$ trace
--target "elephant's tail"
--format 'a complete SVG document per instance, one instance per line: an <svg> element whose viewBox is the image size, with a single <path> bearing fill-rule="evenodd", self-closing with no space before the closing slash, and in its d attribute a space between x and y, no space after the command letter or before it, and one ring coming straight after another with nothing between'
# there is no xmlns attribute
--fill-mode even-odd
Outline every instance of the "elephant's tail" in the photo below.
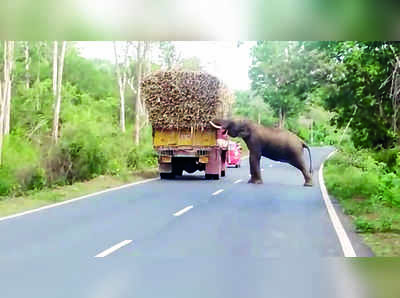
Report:
<svg viewBox="0 0 400 298"><path fill-rule="evenodd" d="M312 161L310 149L304 142L303 144L303 148L306 148L308 150L310 163L310 167L309 171L311 175L313 172Z"/></svg>

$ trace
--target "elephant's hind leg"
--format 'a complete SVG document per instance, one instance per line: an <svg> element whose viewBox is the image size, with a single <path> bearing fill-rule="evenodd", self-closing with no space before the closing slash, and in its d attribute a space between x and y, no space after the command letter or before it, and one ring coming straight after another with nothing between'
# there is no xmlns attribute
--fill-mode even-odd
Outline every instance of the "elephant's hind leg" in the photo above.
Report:
<svg viewBox="0 0 400 298"><path fill-rule="evenodd" d="M305 186L311 186L313 185L312 178L311 174L309 172L306 168L306 166L304 160L301 158L298 158L289 163L301 171L304 177L305 182L304 185Z"/></svg>

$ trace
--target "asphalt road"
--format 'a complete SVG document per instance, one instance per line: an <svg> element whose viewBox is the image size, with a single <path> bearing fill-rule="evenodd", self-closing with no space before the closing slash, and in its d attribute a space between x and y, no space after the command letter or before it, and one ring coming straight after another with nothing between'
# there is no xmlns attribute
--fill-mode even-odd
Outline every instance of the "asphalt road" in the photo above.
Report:
<svg viewBox="0 0 400 298"><path fill-rule="evenodd" d="M109 192L61 206L18 217L0 221L0 298L22 297L107 297L253 297L364 297L356 287L359 283L356 276L342 260L343 252L321 196L318 180L318 170L322 161L333 148L312 148L314 171L314 188L304 187L301 173L289 165L262 159L264 185L247 185L249 175L248 160L243 160L241 169L228 169L226 177L216 181L205 181L202 175L188 175L176 180L157 180Z"/></svg>

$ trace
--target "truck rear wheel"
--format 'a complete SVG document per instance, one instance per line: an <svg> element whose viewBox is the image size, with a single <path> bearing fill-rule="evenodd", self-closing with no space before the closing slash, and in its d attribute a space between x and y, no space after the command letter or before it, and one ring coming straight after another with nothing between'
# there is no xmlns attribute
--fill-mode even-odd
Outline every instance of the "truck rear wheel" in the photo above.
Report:
<svg viewBox="0 0 400 298"><path fill-rule="evenodd" d="M174 178L174 174L172 173L160 173L160 178L163 179L172 179Z"/></svg>
<svg viewBox="0 0 400 298"><path fill-rule="evenodd" d="M205 174L205 179L208 180L219 180L219 175L217 174Z"/></svg>

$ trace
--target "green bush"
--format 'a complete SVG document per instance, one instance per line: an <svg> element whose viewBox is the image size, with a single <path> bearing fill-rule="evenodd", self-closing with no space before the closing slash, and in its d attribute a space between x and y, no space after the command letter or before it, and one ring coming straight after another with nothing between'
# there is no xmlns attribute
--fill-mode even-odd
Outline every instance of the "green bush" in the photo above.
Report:
<svg viewBox="0 0 400 298"><path fill-rule="evenodd" d="M28 190L40 190L44 188L47 184L47 179L45 170L42 168L35 168L32 172L30 176L30 178L26 186Z"/></svg>
<svg viewBox="0 0 400 298"><path fill-rule="evenodd" d="M380 200L389 205L389 206L393 206L400 207L400 176L399 176L394 173L389 173L385 174L380 177L380 181L378 189L378 193L375 197L375 199Z"/></svg>
<svg viewBox="0 0 400 298"><path fill-rule="evenodd" d="M127 124L126 133L122 133L119 126L119 108L118 87L115 77L113 64L103 61L93 61L82 58L71 48L67 51L65 65L65 77L62 90L62 99L59 123L59 136L58 143L54 144L51 137L54 99L52 88L50 53L52 49L42 45L37 45L31 54L41 48L32 59L31 70L32 79L28 89L25 85L25 68L16 62L21 72L16 73L11 114L11 131L9 136L5 138L3 150L3 164L0 168L0 196L9 196L22 194L23 192L90 179L96 176L106 174L126 176L130 170L151 167L157 165L157 157L152 147L151 127L142 128L141 144L136 147L132 136L133 128L130 124L134 113L132 105L127 103L125 108Z"/></svg>
<svg viewBox="0 0 400 298"><path fill-rule="evenodd" d="M369 220L362 217L357 217L354 222L356 229L357 232L362 233L373 233L380 232L382 233L391 231L393 226L393 218L391 217L384 217L374 220Z"/></svg>
<svg viewBox="0 0 400 298"><path fill-rule="evenodd" d="M400 159L398 151L392 149L376 151L368 150L357 150L352 146L346 146L345 150L340 152L327 162L326 171L326 181L329 192L340 200L345 211L345 213L356 216L354 223L357 231L361 233L366 233L387 232L392 230L394 224L398 222L398 216L395 208L400 208ZM372 218L376 217L376 219L370 219L360 215L371 214ZM391 166L387 166L388 162Z"/></svg>
<svg viewBox="0 0 400 298"><path fill-rule="evenodd" d="M67 173L66 174L66 180L70 183L77 181L85 180L93 178L100 174L104 174L106 171L108 163L108 157L103 149L101 145L101 138L97 136L87 129L73 129L73 128L65 132L65 136L60 141L60 148L61 158L70 165Z"/></svg>
<svg viewBox="0 0 400 298"><path fill-rule="evenodd" d="M366 219L361 217L357 217L354 221L354 224L357 232L360 233L374 232L375 231L375 227L373 223L370 221Z"/></svg>
<svg viewBox="0 0 400 298"><path fill-rule="evenodd" d="M15 177L15 173L12 172L8 167L2 166L0 169L0 196L7 196L14 193L19 187L19 185Z"/></svg>
<svg viewBox="0 0 400 298"><path fill-rule="evenodd" d="M153 167L157 165L158 161L158 157L156 153L153 149L148 146L143 146L142 148L138 149L137 147L133 147L129 152L127 158L127 164L128 168L135 169L142 169L148 167Z"/></svg>
<svg viewBox="0 0 400 298"><path fill-rule="evenodd" d="M379 162L385 163L387 167L387 171L392 172L399 168L400 162L396 162L400 157L399 148L392 148L390 149L384 150L380 150L374 153L373 158Z"/></svg>
<svg viewBox="0 0 400 298"><path fill-rule="evenodd" d="M364 160L361 156L345 153L340 153L335 155L332 159L327 162L326 174L329 178L326 179L328 188L332 194L343 199L349 199L358 196L368 198L372 195L376 194L379 186L379 176L380 166L372 159L368 159Z"/></svg>
<svg viewBox="0 0 400 298"><path fill-rule="evenodd" d="M5 139L3 151L3 166L1 167L0 188L0 195L4 196L7 195L14 195L22 191L28 190L34 187L42 188L46 183L45 181L39 182L43 177L39 179L39 176L43 176L43 173L39 173L40 165L40 155L35 145L34 145L27 139L17 132L14 132L14 134L8 135Z"/></svg>

